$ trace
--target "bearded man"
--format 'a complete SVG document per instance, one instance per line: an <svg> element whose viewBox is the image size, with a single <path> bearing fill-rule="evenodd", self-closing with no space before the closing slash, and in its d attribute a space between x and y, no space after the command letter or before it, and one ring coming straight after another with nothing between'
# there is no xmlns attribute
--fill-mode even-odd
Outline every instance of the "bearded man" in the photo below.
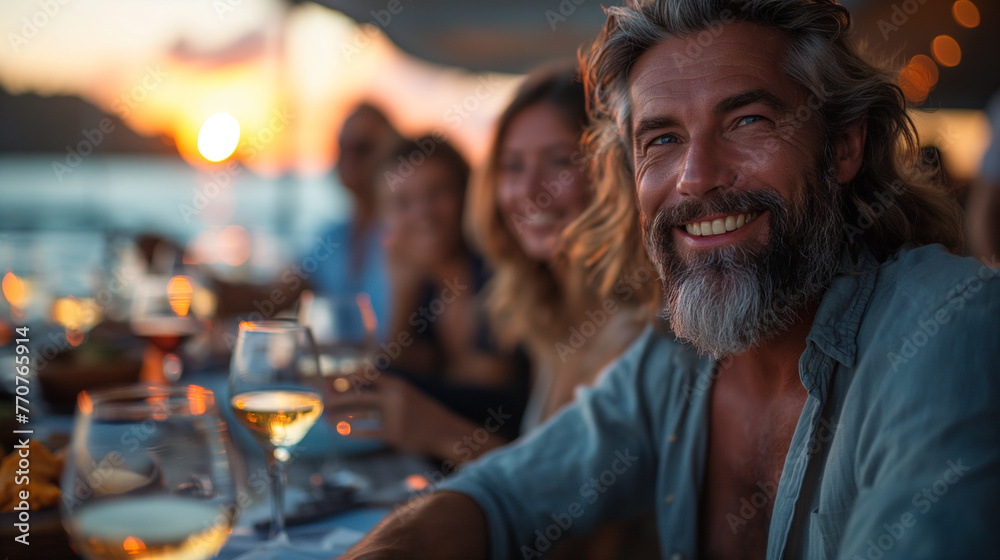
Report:
<svg viewBox="0 0 1000 560"><path fill-rule="evenodd" d="M1000 327L1000 284L997 271L953 254L963 250L960 210L926 178L916 161L917 139L894 75L868 62L854 42L847 10L829 0L654 0L608 9L609 19L585 62L595 121L591 142L600 188L583 222L615 244L609 233L636 230L619 203L637 204L642 232L595 259L629 259L627 244L643 247L662 278L666 315L681 344L650 332L639 339L602 381L535 434L468 467L439 491L384 521L348 558L537 558L562 537L584 534L601 522L628 517L655 507L663 557L722 559L987 558L1000 552Z"/></svg>

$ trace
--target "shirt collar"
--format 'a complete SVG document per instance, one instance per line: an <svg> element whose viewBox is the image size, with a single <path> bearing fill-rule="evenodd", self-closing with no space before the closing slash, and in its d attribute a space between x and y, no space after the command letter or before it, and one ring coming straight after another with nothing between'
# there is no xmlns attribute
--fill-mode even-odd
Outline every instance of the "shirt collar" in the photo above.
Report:
<svg viewBox="0 0 1000 560"><path fill-rule="evenodd" d="M857 337L863 316L873 292L880 265L868 251L863 249L857 257L852 257L849 251L844 251L840 269L822 299L807 340L814 343L817 349L847 367L854 367L857 351Z"/></svg>

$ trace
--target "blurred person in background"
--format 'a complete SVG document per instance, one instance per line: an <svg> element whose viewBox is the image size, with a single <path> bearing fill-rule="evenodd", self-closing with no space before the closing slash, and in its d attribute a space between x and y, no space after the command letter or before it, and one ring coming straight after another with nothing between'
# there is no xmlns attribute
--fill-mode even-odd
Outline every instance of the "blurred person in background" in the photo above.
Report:
<svg viewBox="0 0 1000 560"><path fill-rule="evenodd" d="M532 363L534 379L523 431L533 429L573 399L576 387L593 384L603 368L617 357L647 327L649 315L639 305L638 291L657 288L653 270L619 270L622 278L646 278L646 284L622 284L598 291L586 274L587 265L562 251L564 233L581 215L593 196L586 162L579 147L587 122L585 92L574 68L543 68L529 76L500 118L482 186L473 193L470 217L484 253L497 269L489 287L488 309L503 344L524 344ZM605 243L613 253L616 239L605 238Z"/></svg>
<svg viewBox="0 0 1000 560"><path fill-rule="evenodd" d="M521 433L532 431L574 399L578 388L594 385L609 365L635 341L647 327L651 314L639 302L652 300L638 296L658 292L656 273L643 263L624 263L615 258L620 237L602 235L600 221L582 215L594 196L592 182L602 178L591 174L581 151L581 140L588 124L585 91L575 66L541 68L529 76L499 119L484 179L473 195L471 217L485 255L497 269L489 287L488 310L504 345L523 344L532 363L532 387ZM562 540L547 553L546 558L625 558L655 556L656 540L651 515L645 521L608 524L586 538ZM607 251L595 277L592 266L565 250L567 233L576 227L596 232ZM616 278L616 283L598 280Z"/></svg>
<svg viewBox="0 0 1000 560"><path fill-rule="evenodd" d="M984 155L978 180L971 186L967 204L967 228L969 249L974 257L994 267L1000 267L1000 90L993 96L986 110L990 123L992 135L991 144Z"/></svg>
<svg viewBox="0 0 1000 560"><path fill-rule="evenodd" d="M340 152L336 167L336 171L341 183L350 195L353 203L350 222L334 224L321 234L321 247L315 247L307 253L306 259L313 255L318 264L313 276L305 280L319 295L353 300L357 293L363 292L369 294L379 325L379 334L382 339L387 331L385 324L391 308L390 293L384 250L378 225L376 185L379 165L400 139L400 135L381 110L372 105L365 103L358 106L345 120L338 138Z"/></svg>
<svg viewBox="0 0 1000 560"><path fill-rule="evenodd" d="M395 448L435 458L444 463L443 472L450 472L459 464L516 437L527 388L527 363L516 350L501 351L494 342L482 305L482 290L489 276L482 260L469 249L462 232L464 203L470 172L467 161L441 137L426 136L399 144L382 166L378 199L393 302L388 318L388 348L395 349L388 371L362 381L362 389L333 393L327 405L334 423L352 410L378 409L382 425L374 430L353 429L350 435L376 438ZM487 441L468 441L478 428L487 426L490 436Z"/></svg>

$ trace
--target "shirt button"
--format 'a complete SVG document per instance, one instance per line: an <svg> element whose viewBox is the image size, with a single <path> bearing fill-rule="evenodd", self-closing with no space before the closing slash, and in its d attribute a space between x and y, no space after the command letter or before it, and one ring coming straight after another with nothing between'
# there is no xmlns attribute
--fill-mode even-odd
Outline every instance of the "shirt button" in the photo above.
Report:
<svg viewBox="0 0 1000 560"><path fill-rule="evenodd" d="M665 501L668 505L669 504L673 502L675 497L673 496L675 495L671 494L666 496Z"/></svg>
<svg viewBox="0 0 1000 560"><path fill-rule="evenodd" d="M677 438L676 434L670 434L668 438L668 442L671 443L675 442L677 439Z"/></svg>
<svg viewBox="0 0 1000 560"><path fill-rule="evenodd" d="M679 552L675 552L670 556L670 560L684 560L684 555Z"/></svg>

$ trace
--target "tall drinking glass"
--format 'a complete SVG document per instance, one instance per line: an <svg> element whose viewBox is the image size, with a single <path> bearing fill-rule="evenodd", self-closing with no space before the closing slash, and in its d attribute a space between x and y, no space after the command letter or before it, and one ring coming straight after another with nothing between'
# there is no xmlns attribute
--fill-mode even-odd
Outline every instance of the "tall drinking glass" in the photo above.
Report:
<svg viewBox="0 0 1000 560"><path fill-rule="evenodd" d="M149 386L80 393L67 463L62 476L62 512L65 526L78 551L88 560L204 560L215 556L227 540L236 517L236 489L227 430L219 415L212 392L197 386L179 387Z"/></svg>
<svg viewBox="0 0 1000 560"><path fill-rule="evenodd" d="M230 404L234 414L264 449L267 461L271 493L272 519L268 549L280 549L287 547L288 539L285 532L283 507L286 463L291 459L293 450L322 415L323 407L319 377L319 365L315 345L308 327L285 319L241 323L230 367L229 382Z"/></svg>

